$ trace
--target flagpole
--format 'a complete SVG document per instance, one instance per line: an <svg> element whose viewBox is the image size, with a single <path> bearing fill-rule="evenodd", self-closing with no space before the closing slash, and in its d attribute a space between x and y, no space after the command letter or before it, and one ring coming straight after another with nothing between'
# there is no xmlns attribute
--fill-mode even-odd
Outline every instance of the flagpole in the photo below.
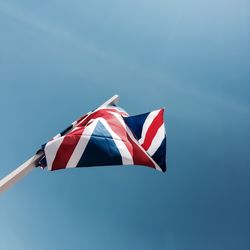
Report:
<svg viewBox="0 0 250 250"><path fill-rule="evenodd" d="M37 166L37 164L43 155L43 152L38 152L40 153L36 154L29 159L13 171L5 177L4 178L0 180L0 193L4 191L13 185L20 179Z"/></svg>
<svg viewBox="0 0 250 250"><path fill-rule="evenodd" d="M9 188L24 176L37 166L38 163L41 158L43 157L44 153L41 151L40 151L25 162L9 174L0 180L0 194ZM116 104L119 100L119 96L117 95L115 95L112 97L100 106L98 107L101 108L109 105Z"/></svg>

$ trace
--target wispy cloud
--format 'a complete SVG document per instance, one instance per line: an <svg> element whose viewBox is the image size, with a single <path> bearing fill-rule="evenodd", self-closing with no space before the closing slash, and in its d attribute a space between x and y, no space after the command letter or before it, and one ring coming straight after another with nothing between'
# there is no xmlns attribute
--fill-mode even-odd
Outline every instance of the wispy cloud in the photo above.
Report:
<svg viewBox="0 0 250 250"><path fill-rule="evenodd" d="M1 13L22 23L39 32L45 33L62 41L63 42L68 44L78 50L79 52L92 57L98 58L103 62L109 63L115 69L123 69L129 73L143 76L155 83L155 85L164 86L191 98L198 99L206 105L211 105L213 110L217 107L221 107L230 111L239 113L248 117L250 113L248 106L227 96L216 93L204 91L198 88L170 77L166 74L156 70L152 70L150 67L138 63L132 58L126 58L114 51L105 51L105 49L100 49L97 45L93 43L78 37L75 33L40 15L36 14L29 10L17 5L1 1L0 4L0 11ZM180 9L180 15L177 20L181 19L182 9ZM173 40L174 33L168 39Z"/></svg>
<svg viewBox="0 0 250 250"><path fill-rule="evenodd" d="M32 28L43 33L46 33L53 37L55 37L67 43L81 51L83 53L87 54L91 54L98 57L103 56L103 51L101 51L97 48L91 43L80 39L73 33L50 20L44 18L36 13L36 14L29 10L19 6L5 2L0 2L0 11L7 16L12 18L27 25Z"/></svg>

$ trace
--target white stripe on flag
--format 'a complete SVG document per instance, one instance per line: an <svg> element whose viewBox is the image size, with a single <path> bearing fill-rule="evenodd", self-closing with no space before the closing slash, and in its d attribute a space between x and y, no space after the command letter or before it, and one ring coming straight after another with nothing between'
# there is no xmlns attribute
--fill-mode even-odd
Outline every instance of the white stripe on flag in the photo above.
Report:
<svg viewBox="0 0 250 250"><path fill-rule="evenodd" d="M139 139L139 143L142 145L144 142L146 134L151 124L160 111L161 110L158 110L150 112L145 121L143 125L141 138Z"/></svg>
<svg viewBox="0 0 250 250"><path fill-rule="evenodd" d="M124 142L122 140L110 127L108 123L105 119L101 118L99 120L105 127L111 135L114 140L114 144L115 143L117 148L119 151L122 158L122 164L125 165L133 165L133 158Z"/></svg>
<svg viewBox="0 0 250 250"><path fill-rule="evenodd" d="M52 165L54 160L56 156L56 154L62 142L63 142L64 136L53 140L52 140L46 144L45 149L44 148L47 164L48 170L50 170L52 169Z"/></svg>
<svg viewBox="0 0 250 250"><path fill-rule="evenodd" d="M117 117L117 118L122 124L126 130L129 136L140 148L146 155L146 156L150 158L154 164L156 169L162 172L162 169L160 167L153 159L148 153L141 145L136 139L131 131L124 121L124 120L121 116L116 113L110 112L111 113ZM154 114L154 118L160 111L161 110L157 110L152 112L151 113L155 112L156 114L155 116ZM165 128L163 123L164 133L165 133ZM165 136L165 134L163 135ZM158 134L158 131L157 132Z"/></svg>
<svg viewBox="0 0 250 250"><path fill-rule="evenodd" d="M150 157L150 160L154 163L155 167L155 169L156 169L162 172L162 169L160 167L154 160L145 150L139 143L134 136L132 132L128 126L126 126L126 129L129 136L140 148L145 154L149 159Z"/></svg>
<svg viewBox="0 0 250 250"><path fill-rule="evenodd" d="M77 144L77 145L74 150L73 153L70 158L67 164L66 168L72 168L76 167L81 158L82 155L90 139L91 135L93 132L98 121L98 119L95 120L95 121L85 128L85 129L82 134L80 139Z"/></svg>
<svg viewBox="0 0 250 250"><path fill-rule="evenodd" d="M165 137L165 128L163 123L160 128L158 130L155 136L152 141L150 146L147 151L152 157L153 155L157 150L160 146L162 142Z"/></svg>
<svg viewBox="0 0 250 250"><path fill-rule="evenodd" d="M107 112L115 116L120 122L124 128L125 129L126 129L126 125L123 118L122 117L122 116L117 113L109 111Z"/></svg>

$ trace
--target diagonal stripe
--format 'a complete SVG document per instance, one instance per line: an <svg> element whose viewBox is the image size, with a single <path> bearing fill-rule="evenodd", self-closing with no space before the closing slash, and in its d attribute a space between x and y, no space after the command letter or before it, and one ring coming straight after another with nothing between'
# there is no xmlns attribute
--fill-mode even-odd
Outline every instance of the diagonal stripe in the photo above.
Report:
<svg viewBox="0 0 250 250"><path fill-rule="evenodd" d="M112 108L110 107L108 108L100 108L93 112L90 112L83 117L78 120L76 126L82 126L86 125L89 121L89 120L94 119L100 117L102 117L106 115L108 111L112 111L124 116L128 116L128 114L127 113L116 108Z"/></svg>
<svg viewBox="0 0 250 250"><path fill-rule="evenodd" d="M125 123L123 117L118 114L114 112L108 112L117 118L115 123L111 123L111 121L109 124L111 128L124 142L126 146L129 151L131 156L133 157L133 149L131 144L128 140L127 127ZM119 122L119 126L117 126L117 121Z"/></svg>
<svg viewBox="0 0 250 250"><path fill-rule="evenodd" d="M161 114L163 114L163 110L157 110L150 113L149 114L143 126L141 142L145 148L143 148L125 123L123 117L127 115L126 113L116 108L110 107L108 108L103 108L89 113L72 124L73 126L69 132L67 129L67 134L56 139L46 144L45 151L48 165L48 169L53 170L64 168L72 168L78 166L80 160L83 155L98 122L100 121L112 138L121 156L120 163L124 165L143 165L151 167L161 171L162 170L150 155L156 151L161 142L161 138L164 138L165 133L164 126L161 126L163 122Z"/></svg>
<svg viewBox="0 0 250 250"><path fill-rule="evenodd" d="M102 107L98 109L97 110L97 111L102 110L113 112L115 112L121 115L126 117L127 115L128 117L128 113L127 112L123 110L118 107L113 107L107 106L109 107Z"/></svg>
<svg viewBox="0 0 250 250"><path fill-rule="evenodd" d="M153 119L151 123L146 132L142 146L145 150L148 150L158 130L163 123L163 109L160 109L158 112L157 116Z"/></svg>
<svg viewBox="0 0 250 250"><path fill-rule="evenodd" d="M160 171L163 171L153 159L152 157L148 155L148 154L142 147L139 143L134 136L132 132L126 124L123 118L117 114L115 112L114 114L126 130L127 138L128 142L131 144L133 152L132 153L133 158L135 166L136 165L145 165L156 169Z"/></svg>
<svg viewBox="0 0 250 250"><path fill-rule="evenodd" d="M156 134L151 143L151 144L147 150L147 151L149 154L149 155L153 156L154 154L160 146L165 137L165 128L163 123L160 128L158 130Z"/></svg>
<svg viewBox="0 0 250 250"><path fill-rule="evenodd" d="M113 138L117 148L119 150L122 160L123 165L133 165L133 158L127 146L131 147L131 145L122 140L122 138L117 135L112 128L113 126L112 124L108 123L105 119L101 118L99 119L101 122L102 123L111 135ZM120 127L119 130L120 131L121 131ZM124 130L123 128L122 130Z"/></svg>
<svg viewBox="0 0 250 250"><path fill-rule="evenodd" d="M130 129L127 126L127 132L129 136L128 138L132 145L133 145L134 155L134 164L137 165L143 165L151 167L156 169L162 172L162 170L158 164L154 161L152 157L148 155L148 154L134 137Z"/></svg>
<svg viewBox="0 0 250 250"><path fill-rule="evenodd" d="M64 137L60 137L47 143L44 150L45 152L47 164L48 170L52 170L52 165L55 158L58 150L60 146L63 141Z"/></svg>
<svg viewBox="0 0 250 250"><path fill-rule="evenodd" d="M141 139L140 137L139 143L142 145L144 142L146 136L146 132L147 132L152 122L158 114L159 112L159 110L155 110L155 111L150 112L145 121L143 125Z"/></svg>
<svg viewBox="0 0 250 250"><path fill-rule="evenodd" d="M98 119L97 119L85 128L74 150L66 166L66 168L72 168L76 167L90 139L91 135L93 132L98 121Z"/></svg>
<svg viewBox="0 0 250 250"><path fill-rule="evenodd" d="M54 161L53 160L52 170L55 170L65 168L72 154L80 139L81 135L83 132L83 128L76 130L75 133L71 133L65 136L56 154Z"/></svg>
<svg viewBox="0 0 250 250"><path fill-rule="evenodd" d="M84 139L81 136L82 135L84 136L86 132L88 132L91 127L87 126L84 133L83 131L84 131L83 127L78 127L86 125L85 126L92 122L93 122L93 117L97 118L99 116L104 116L106 112L106 110L103 111L105 112L95 112L88 115L85 115L80 121L73 129L63 140L59 149L56 154L55 158L52 165L52 169L54 170L67 167L76 167L76 166L78 162L77 158L81 157L80 154L81 150L83 154L85 148L87 144L83 142ZM127 158L127 162L132 162L128 159L132 158L126 154ZM90 138L89 137L85 139L85 142L88 142ZM84 147L80 150L80 144ZM78 144L81 139L82 138L82 141L78 146ZM117 110L111 109L112 110L116 111ZM82 134L79 134L79 130L80 132ZM126 161L125 158L124 161Z"/></svg>

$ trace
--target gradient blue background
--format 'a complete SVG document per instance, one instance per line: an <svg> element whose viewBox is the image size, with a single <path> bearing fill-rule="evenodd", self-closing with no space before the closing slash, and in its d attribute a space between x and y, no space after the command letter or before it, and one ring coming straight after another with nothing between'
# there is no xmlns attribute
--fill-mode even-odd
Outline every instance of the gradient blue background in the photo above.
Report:
<svg viewBox="0 0 250 250"><path fill-rule="evenodd" d="M32 155L41 145L82 114L96 107L114 94L119 94L121 98L120 104L131 114L141 113L165 106L168 137L168 172L164 174L144 167L115 167L76 169L49 173L38 168L0 197L0 250L84 249L93 250L101 249L116 250L134 249L153 250L222 250L250 250L250 107L249 34L249 2L245 0L144 0L68 1L0 0L0 107L1 111L0 176L4 176Z"/></svg>

